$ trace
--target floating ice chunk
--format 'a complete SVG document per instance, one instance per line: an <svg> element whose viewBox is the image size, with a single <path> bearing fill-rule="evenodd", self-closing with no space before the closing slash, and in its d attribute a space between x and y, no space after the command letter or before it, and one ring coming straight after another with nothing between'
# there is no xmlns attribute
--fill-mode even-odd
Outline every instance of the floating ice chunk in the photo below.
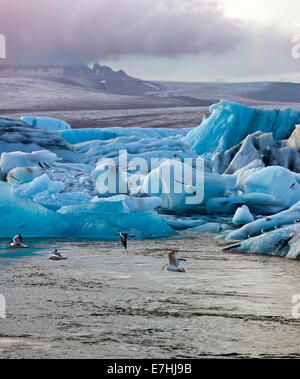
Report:
<svg viewBox="0 0 300 379"><path fill-rule="evenodd" d="M9 184L4 182L0 183L0 207L1 211L0 224L0 237L9 237L19 232L26 237L60 237L97 238L107 240L112 240L117 238L115 234L125 230L130 233L135 234L137 238L143 238L160 237L175 234L174 230L154 211L137 213L129 211L128 207L122 200L111 202L107 200L100 202L91 202L80 205L65 206L56 212L45 208L29 199L20 197L15 194L13 187Z"/></svg>
<svg viewBox="0 0 300 379"><path fill-rule="evenodd" d="M233 223L238 226L247 224L254 221L254 218L249 209L246 205L241 206L243 207L238 208L233 218Z"/></svg>
<svg viewBox="0 0 300 379"><path fill-rule="evenodd" d="M287 169L279 166L270 166L255 172L244 181L244 186L245 194L250 193L261 193L273 196L278 205L282 206L282 209L288 208L296 203L300 200L300 186L295 177L295 174Z"/></svg>
<svg viewBox="0 0 300 379"><path fill-rule="evenodd" d="M294 225L282 228L281 228L259 236L251 238L238 244L227 247L226 250L237 252L279 256L288 258L295 259L300 257L300 245L299 241L300 233L300 225Z"/></svg>
<svg viewBox="0 0 300 379"><path fill-rule="evenodd" d="M14 186L14 192L19 196L23 197L32 198L39 193L43 192L47 192L49 195L61 192L64 188L64 184L61 182L55 181L51 181L47 174L43 174L43 175L36 178L32 181L30 183L26 183Z"/></svg>
<svg viewBox="0 0 300 379"><path fill-rule="evenodd" d="M51 130L66 130L71 129L71 126L66 122L58 119L46 117L40 117L25 116L21 117L21 120L25 122L31 126L37 128Z"/></svg>
<svg viewBox="0 0 300 379"><path fill-rule="evenodd" d="M36 151L31 153L27 153L18 151L8 153L4 152L1 154L0 165L3 174L6 175L11 170L17 167L31 167L35 166L39 167L37 162L46 162L47 164L51 164L59 159L54 153L47 150L43 150L41 151Z"/></svg>
<svg viewBox="0 0 300 379"><path fill-rule="evenodd" d="M226 237L226 241L238 241L246 239L253 236L259 235L279 227L283 225L287 225L292 224L300 220L300 201L289 209L268 217L262 218L248 224L237 230L232 232Z"/></svg>
<svg viewBox="0 0 300 379"><path fill-rule="evenodd" d="M234 146L239 144L243 140L250 134L259 131L266 133L272 132L275 140L280 140L289 138L294 129L296 124L300 122L300 112L295 110L285 108L281 110L263 109L254 108L239 104L221 100L221 102L210 107L211 114L209 118L204 119L200 126L190 131L184 140L189 143L194 151L199 154L218 152L222 153Z"/></svg>

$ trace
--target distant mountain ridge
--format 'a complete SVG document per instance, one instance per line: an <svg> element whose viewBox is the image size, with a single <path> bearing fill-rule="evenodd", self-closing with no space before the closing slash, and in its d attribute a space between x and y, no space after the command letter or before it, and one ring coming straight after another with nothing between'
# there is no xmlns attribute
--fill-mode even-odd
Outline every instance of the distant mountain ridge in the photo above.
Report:
<svg viewBox="0 0 300 379"><path fill-rule="evenodd" d="M85 87L116 94L133 95L140 95L149 91L150 90L159 90L159 87L151 86L148 82L129 76L122 70L114 71L109 67L95 63L92 68L84 64L59 66L60 65L44 66L0 66L0 76L17 76L37 78L66 84Z"/></svg>
<svg viewBox="0 0 300 379"><path fill-rule="evenodd" d="M133 77L129 75L123 70L115 71L109 67L96 63L91 67L85 64L37 66L7 66L0 63L0 78L22 79L27 78L38 80L55 82L63 85L74 86L88 89L107 94L133 96L140 96L148 98L150 103L150 98L169 100L172 105L178 103L178 106L208 106L222 99L256 105L263 103L300 103L300 83L270 82L233 83L177 82L149 81Z"/></svg>

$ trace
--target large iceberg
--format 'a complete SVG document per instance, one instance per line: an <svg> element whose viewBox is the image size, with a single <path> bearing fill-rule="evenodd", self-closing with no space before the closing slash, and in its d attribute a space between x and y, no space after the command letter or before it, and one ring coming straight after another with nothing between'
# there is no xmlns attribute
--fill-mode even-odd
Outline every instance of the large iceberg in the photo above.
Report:
<svg viewBox="0 0 300 379"><path fill-rule="evenodd" d="M19 232L23 234L27 237L55 237L98 238L112 240L117 238L116 234L124 230L137 236L137 238L148 238L165 236L175 234L174 230L154 211L151 209L156 203L143 204L141 211L137 211L139 208L138 204L133 204L134 200L128 201L124 198L99 199L96 201L90 201L80 205L73 205L65 206L56 211L50 210L26 198L18 196L15 192L13 187L9 183L0 182L0 207L1 211L0 224L0 237L10 237Z"/></svg>
<svg viewBox="0 0 300 379"><path fill-rule="evenodd" d="M285 108L281 110L269 109L261 109L222 100L221 102L210 107L210 116L204 119L199 127L191 130L186 136L185 141L190 144L192 149L198 154L213 153L218 152L222 153L234 146L237 145L249 135L259 131L264 133L268 133L272 132L275 140L283 140L289 138L295 127L295 125L300 123L300 111Z"/></svg>

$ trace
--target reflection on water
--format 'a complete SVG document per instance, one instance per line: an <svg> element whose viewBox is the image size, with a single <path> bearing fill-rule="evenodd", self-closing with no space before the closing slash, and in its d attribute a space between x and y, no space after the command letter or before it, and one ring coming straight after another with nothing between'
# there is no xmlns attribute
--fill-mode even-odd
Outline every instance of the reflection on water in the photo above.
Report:
<svg viewBox="0 0 300 379"><path fill-rule="evenodd" d="M195 237L185 237L179 236L163 240L131 241L126 255L118 242L35 240L27 241L32 247L25 251L8 251L5 247L9 241L0 241L0 290L7 298L7 320L0 320L0 357L49 358L170 358L229 357L300 357L300 321L292 318L292 297L300 291L300 263L279 258L222 253L209 234ZM178 249L181 256L189 259L185 264L186 274L168 272L161 269L167 261L168 252L172 249ZM47 260L49 253L55 248L68 257L68 261L56 262Z"/></svg>

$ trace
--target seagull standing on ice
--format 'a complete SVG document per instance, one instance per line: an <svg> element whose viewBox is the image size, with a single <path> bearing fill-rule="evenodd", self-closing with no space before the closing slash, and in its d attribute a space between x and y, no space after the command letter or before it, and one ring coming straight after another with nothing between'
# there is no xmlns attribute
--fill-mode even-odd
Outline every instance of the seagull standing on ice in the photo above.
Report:
<svg viewBox="0 0 300 379"><path fill-rule="evenodd" d="M135 238L135 235L130 235L127 233L121 232L117 234L119 236L123 246L124 246L125 250L127 249L127 242L128 238Z"/></svg>
<svg viewBox="0 0 300 379"><path fill-rule="evenodd" d="M177 257L177 252L173 250L173 251L170 252L169 257L169 264L166 265L162 268L170 271L179 272L185 273L185 269L179 266L182 261L186 261L186 259L180 258Z"/></svg>
<svg viewBox="0 0 300 379"><path fill-rule="evenodd" d="M58 261L61 260L66 260L67 258L62 257L62 256L57 250L56 248L51 254L51 256L47 259L50 260Z"/></svg>

